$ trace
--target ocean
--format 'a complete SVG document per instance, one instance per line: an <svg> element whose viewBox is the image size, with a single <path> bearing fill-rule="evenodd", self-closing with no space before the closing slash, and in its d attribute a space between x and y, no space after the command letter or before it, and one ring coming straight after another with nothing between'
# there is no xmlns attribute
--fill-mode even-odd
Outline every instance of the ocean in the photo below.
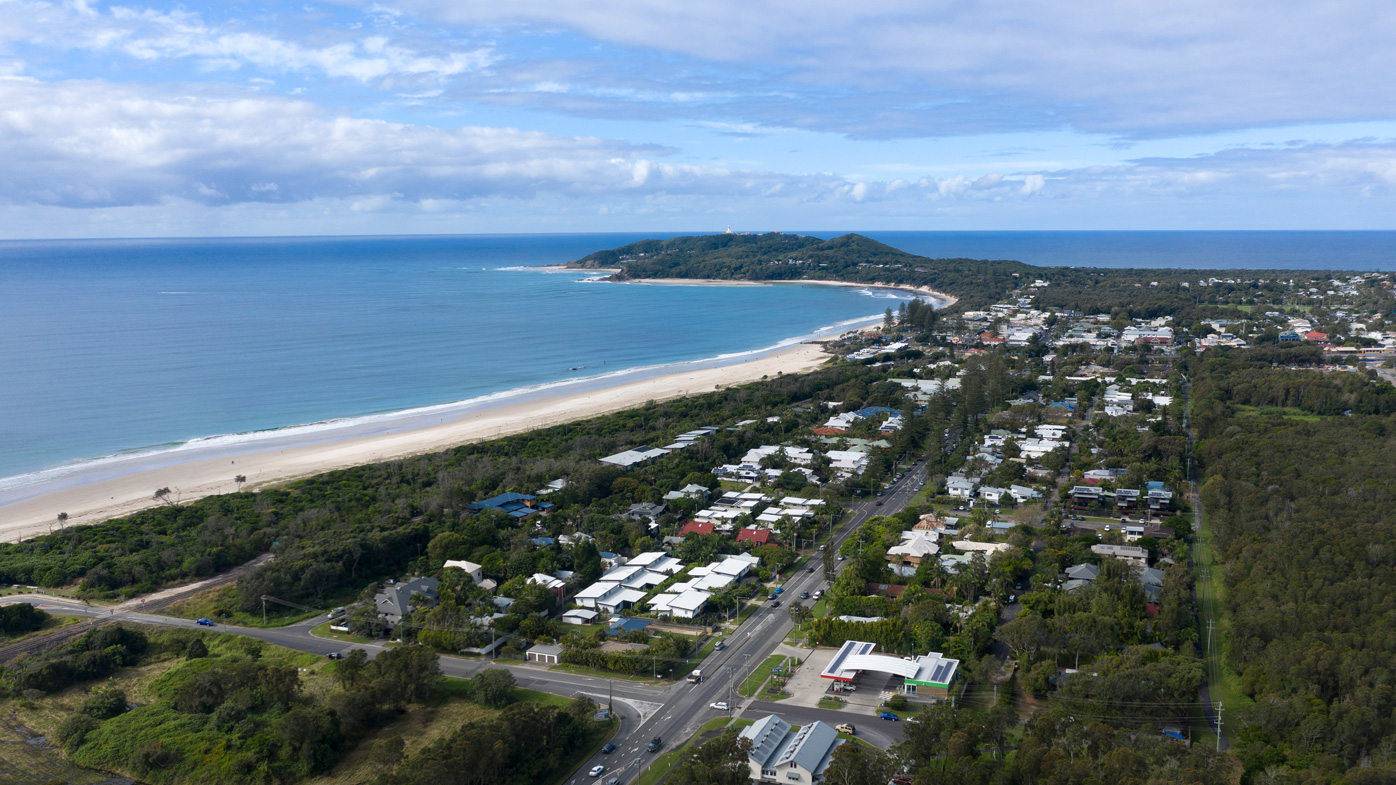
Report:
<svg viewBox="0 0 1396 785"><path fill-rule="evenodd" d="M85 472L132 451L238 449L238 445L276 437L292 426L311 431L328 421L357 423L360 433L404 427L404 410L543 394L562 385L598 385L664 371L679 363L720 364L877 318L898 297L885 291L817 286L729 287L613 285L579 272L535 271L654 234L0 242L0 493L58 474ZM923 255L1018 259L1033 264L1126 267L1391 269L1396 263L1396 232L867 232L883 242Z"/></svg>

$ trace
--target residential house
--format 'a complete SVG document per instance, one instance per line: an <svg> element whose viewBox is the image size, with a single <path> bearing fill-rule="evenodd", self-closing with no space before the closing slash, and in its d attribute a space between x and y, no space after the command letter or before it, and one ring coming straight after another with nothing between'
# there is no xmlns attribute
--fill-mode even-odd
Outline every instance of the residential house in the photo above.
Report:
<svg viewBox="0 0 1396 785"><path fill-rule="evenodd" d="M662 457L668 453L664 448L641 446L599 459L604 463L628 469Z"/></svg>
<svg viewBox="0 0 1396 785"><path fill-rule="evenodd" d="M1091 547L1092 552L1098 555L1119 559L1133 565L1148 566L1148 550L1137 546L1108 544L1100 543Z"/></svg>
<svg viewBox="0 0 1396 785"><path fill-rule="evenodd" d="M563 651L562 646L548 645L535 645L525 652L526 660L530 662L548 665L560 663L560 656Z"/></svg>
<svg viewBox="0 0 1396 785"><path fill-rule="evenodd" d="M931 530L914 530L902 532L902 541L888 550L885 557L892 570L900 575L906 576L913 575L924 560L936 557L940 549L938 532Z"/></svg>
<svg viewBox="0 0 1396 785"><path fill-rule="evenodd" d="M411 612L413 595L420 595L429 607L437 603L439 582L436 578L426 577L418 577L409 581L396 583L387 587L385 591L375 595L375 607L379 615L391 626L396 626L402 618Z"/></svg>
<svg viewBox="0 0 1396 785"><path fill-rule="evenodd" d="M484 500L466 505L468 510L478 512L489 510L496 510L504 512L515 518L522 518L551 509L555 506L550 503L540 501L536 496L511 492L506 492Z"/></svg>
<svg viewBox="0 0 1396 785"><path fill-rule="evenodd" d="M443 568L458 568L465 572L472 582L478 584L481 580L483 576L482 571L482 566L469 561L459 560L448 560L444 563Z"/></svg>

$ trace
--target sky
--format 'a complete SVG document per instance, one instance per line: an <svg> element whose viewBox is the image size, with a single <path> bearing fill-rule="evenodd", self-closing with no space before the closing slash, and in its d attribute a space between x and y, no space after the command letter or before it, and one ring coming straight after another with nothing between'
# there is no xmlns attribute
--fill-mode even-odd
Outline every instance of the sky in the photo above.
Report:
<svg viewBox="0 0 1396 785"><path fill-rule="evenodd" d="M1396 6L1387 0L1169 0L990 0L443 0L172 3L0 0L0 238L651 231L1133 229L1396 229Z"/></svg>

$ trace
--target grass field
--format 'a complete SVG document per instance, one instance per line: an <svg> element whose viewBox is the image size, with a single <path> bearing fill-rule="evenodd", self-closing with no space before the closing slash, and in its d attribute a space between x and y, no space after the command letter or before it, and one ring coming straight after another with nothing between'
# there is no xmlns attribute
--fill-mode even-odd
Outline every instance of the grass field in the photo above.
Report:
<svg viewBox="0 0 1396 785"><path fill-rule="evenodd" d="M329 629L334 622L327 621L311 629L311 633L315 636L350 643L366 644L374 642L370 639L346 633L335 631ZM385 644L387 642L379 642Z"/></svg>
<svg viewBox="0 0 1396 785"><path fill-rule="evenodd" d="M745 697L752 697L771 676L771 669L777 666L787 665L790 659L783 655L771 655L746 678L739 689L739 693Z"/></svg>
<svg viewBox="0 0 1396 785"><path fill-rule="evenodd" d="M1232 405L1238 416L1247 417L1274 416L1282 416L1286 419L1302 421L1318 421L1324 419L1322 415L1312 414L1296 407L1260 407L1240 405Z"/></svg>
<svg viewBox="0 0 1396 785"><path fill-rule="evenodd" d="M331 601L324 610L311 612L298 610L272 602L267 602L265 622L260 609L252 612L239 610L236 586L227 586L206 591L172 604L161 612L165 614L189 619L206 618L250 628L266 628L281 627L311 618L344 603ZM352 600L354 596L345 596L344 602Z"/></svg>

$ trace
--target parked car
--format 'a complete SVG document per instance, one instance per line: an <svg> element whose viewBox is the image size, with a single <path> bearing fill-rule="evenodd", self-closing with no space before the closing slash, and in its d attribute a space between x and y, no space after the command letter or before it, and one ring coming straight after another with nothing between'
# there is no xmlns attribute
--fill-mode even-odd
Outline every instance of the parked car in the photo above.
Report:
<svg viewBox="0 0 1396 785"><path fill-rule="evenodd" d="M605 772L605 766L601 765L596 765L589 772L590 776L594 778L598 777Z"/></svg>
<svg viewBox="0 0 1396 785"><path fill-rule="evenodd" d="M898 721L899 717L895 714L885 711L881 713L880 718L884 720L894 721Z"/></svg>
<svg viewBox="0 0 1396 785"><path fill-rule="evenodd" d="M771 592L771 596L776 596L782 594L784 590L782 587L777 587Z"/></svg>
<svg viewBox="0 0 1396 785"><path fill-rule="evenodd" d="M196 620L196 624L203 626L214 626L214 623L210 619L206 618L200 618Z"/></svg>
<svg viewBox="0 0 1396 785"><path fill-rule="evenodd" d="M729 710L729 704L724 701L718 701L710 704L710 708L721 711L725 711Z"/></svg>
<svg viewBox="0 0 1396 785"><path fill-rule="evenodd" d="M719 652L725 648L725 642L722 640L718 640L715 645L714 650Z"/></svg>
<svg viewBox="0 0 1396 785"><path fill-rule="evenodd" d="M818 599L822 596L823 592L822 590L818 590L813 594L814 599Z"/></svg>
<svg viewBox="0 0 1396 785"><path fill-rule="evenodd" d="M661 737L657 736L651 740L647 746L647 750L650 752L654 752L662 747L662 741Z"/></svg>
<svg viewBox="0 0 1396 785"><path fill-rule="evenodd" d="M836 726L836 732L845 733L851 735L856 735L856 729L852 724L844 723Z"/></svg>
<svg viewBox="0 0 1396 785"><path fill-rule="evenodd" d="M601 749L601 754L609 754L613 753L616 749L616 745L613 743L606 743Z"/></svg>

